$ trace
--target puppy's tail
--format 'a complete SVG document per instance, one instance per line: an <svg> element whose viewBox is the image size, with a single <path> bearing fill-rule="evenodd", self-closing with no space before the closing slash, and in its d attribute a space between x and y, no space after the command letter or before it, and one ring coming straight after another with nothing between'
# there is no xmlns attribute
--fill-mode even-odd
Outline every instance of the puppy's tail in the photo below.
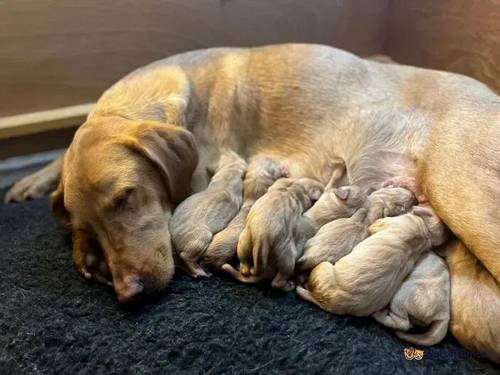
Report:
<svg viewBox="0 0 500 375"><path fill-rule="evenodd" d="M298 296L304 300L309 302L315 305L320 308L322 308L322 306L320 304L313 296L310 292L310 291L300 286L297 286L296 288L296 292Z"/></svg>
<svg viewBox="0 0 500 375"><path fill-rule="evenodd" d="M445 319L443 320L437 320L432 322L430 326L429 330L422 334L414 335L402 332L396 331L396 335L401 339L417 345L429 346L434 345L438 343L445 337L448 330L449 323L449 319Z"/></svg>

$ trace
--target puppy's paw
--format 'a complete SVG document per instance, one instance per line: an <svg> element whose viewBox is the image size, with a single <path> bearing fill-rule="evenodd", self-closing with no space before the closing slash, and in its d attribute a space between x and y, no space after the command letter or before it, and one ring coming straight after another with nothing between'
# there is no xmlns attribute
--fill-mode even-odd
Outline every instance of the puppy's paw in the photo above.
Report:
<svg viewBox="0 0 500 375"><path fill-rule="evenodd" d="M202 277L210 277L211 275L212 274L207 271L199 264L197 260L194 260L184 253L182 251L179 255L180 257L183 261L187 268L187 272L193 277L195 278Z"/></svg>
<svg viewBox="0 0 500 375"><path fill-rule="evenodd" d="M309 275L308 273L301 272L297 274L295 278L297 286L297 289L299 286L304 287L305 287L308 281Z"/></svg>
<svg viewBox="0 0 500 375"><path fill-rule="evenodd" d="M236 257L237 248L239 237L244 228L247 211L245 213L242 209L234 219L229 224L226 228L214 235L210 244L201 259L202 265L206 265L219 271L223 265L227 263L231 263Z"/></svg>
<svg viewBox="0 0 500 375"><path fill-rule="evenodd" d="M281 291L287 292L291 291L295 289L295 284L293 281L289 280L279 280L277 281L274 279L271 284L272 287L276 289L283 290Z"/></svg>
<svg viewBox="0 0 500 375"><path fill-rule="evenodd" d="M196 231L192 230L185 232L181 231L172 233L172 242L180 258L186 267L186 271L194 277L208 277L211 275L199 264L208 247L212 239L212 233L207 229L202 227L197 229Z"/></svg>

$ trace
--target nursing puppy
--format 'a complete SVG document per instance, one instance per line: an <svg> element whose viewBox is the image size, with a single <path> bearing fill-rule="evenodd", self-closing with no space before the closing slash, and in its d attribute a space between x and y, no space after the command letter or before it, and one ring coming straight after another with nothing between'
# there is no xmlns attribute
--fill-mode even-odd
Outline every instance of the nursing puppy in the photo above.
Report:
<svg viewBox="0 0 500 375"><path fill-rule="evenodd" d="M224 228L237 213L242 203L243 179L247 166L244 160L232 151L224 151L220 158L215 175L213 176L207 189L193 195L182 202L176 209L170 221L169 227L174 248L189 270L193 277L208 276L207 272L199 265L199 259L203 255L215 234Z"/></svg>
<svg viewBox="0 0 500 375"><path fill-rule="evenodd" d="M324 192L315 204L308 210L304 213L304 217L317 232L323 225L340 218L347 218L351 216L366 203L367 196L363 189L354 185L350 186L344 186L339 188L327 187Z"/></svg>
<svg viewBox="0 0 500 375"><path fill-rule="evenodd" d="M268 189L277 179L288 176L289 172L287 167L279 158L260 155L250 160L243 184L243 204L239 212L229 223L226 228L216 234L201 259L202 266L209 267L219 270L226 263L230 263L236 256L236 249L239 237L245 226L247 216L251 208L257 199L266 193Z"/></svg>
<svg viewBox="0 0 500 375"><path fill-rule="evenodd" d="M235 270L229 265L224 265L223 269L242 282L256 282L272 275L273 279L271 285L275 288L287 291L294 289L294 283L288 279L293 275L296 260L301 254L301 246L305 244L303 229L300 222L304 211L311 207L313 201L318 199L323 191L323 185L316 181L306 178L297 179L288 178L279 180L269 188L268 192L255 202L248 215L246 225L238 240L237 253L240 263L239 272Z"/></svg>
<svg viewBox="0 0 500 375"><path fill-rule="evenodd" d="M412 272L408 276L391 300L389 308L372 314L375 320L389 328L396 330L396 335L403 340L419 345L434 345L438 343L446 336L450 319L450 278L447 266L443 259L430 250L421 256ZM420 326L430 326L424 334L415 334L405 333L415 325Z"/></svg>
<svg viewBox="0 0 500 375"><path fill-rule="evenodd" d="M296 269L301 272L309 271L322 262L327 261L333 264L349 253L359 243L369 236L368 227L366 223L367 211L365 208L360 208L354 215L349 218L341 218L333 221L321 227L314 237L308 240L305 245L303 254L297 262Z"/></svg>
<svg viewBox="0 0 500 375"><path fill-rule="evenodd" d="M367 208L359 211L352 219L338 219L323 226L306 244L303 255L297 263L297 269L301 271L309 271L325 260L334 263L347 254L360 242L369 236L368 226L376 220L384 217L399 216L409 211L416 202L413 193L403 188L382 188L373 192L369 196L358 194L358 198L351 203L350 208L363 207ZM321 219L320 210L314 210L322 198L303 216L310 216L313 222L319 222L318 215ZM321 212L333 212L338 211L335 205L331 208L326 203ZM349 187L348 189L361 190L357 187Z"/></svg>
<svg viewBox="0 0 500 375"><path fill-rule="evenodd" d="M377 220L384 217L397 216L404 214L410 211L413 206L417 203L415 196L410 190L399 187L385 187L372 192L368 197L367 203L368 211L367 220L368 224L372 224Z"/></svg>
<svg viewBox="0 0 500 375"><path fill-rule="evenodd" d="M447 232L445 227L431 209L419 207L415 207L413 212L400 216L381 219L370 226L369 231L372 235L354 248L351 253L342 258L334 265L328 262L324 262L315 267L311 273L308 284L308 290L300 287L296 288L299 296L332 313L360 316L368 316L382 309L388 304L406 276L410 273L421 254L435 246L442 244L447 238Z"/></svg>

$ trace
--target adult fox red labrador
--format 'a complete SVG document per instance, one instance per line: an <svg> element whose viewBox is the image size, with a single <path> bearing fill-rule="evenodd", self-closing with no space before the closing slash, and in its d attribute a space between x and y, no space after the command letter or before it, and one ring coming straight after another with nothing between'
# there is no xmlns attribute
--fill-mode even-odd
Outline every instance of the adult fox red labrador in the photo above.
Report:
<svg viewBox="0 0 500 375"><path fill-rule="evenodd" d="M345 182L375 189L390 177L402 180L415 179L417 188L425 195L439 216L470 251L470 256L483 267L480 281L471 264L470 272L461 268L458 275L478 282L452 284L478 288L497 288L491 296L499 297L500 257L500 98L479 81L456 74L369 61L327 46L287 44L248 49L226 48L195 51L167 58L137 70L121 80L104 93L85 123L80 127L64 157L36 174L21 181L6 196L6 201L19 201L48 192L61 177L53 198L54 211L73 228L75 239L74 259L81 272L89 276L85 260L90 239L95 239L101 246L118 296L126 301L138 293L162 290L172 277L174 267L166 217L178 202L207 185L210 166L216 163L221 147L229 147L245 158L258 154L265 154L285 159L294 174L327 183L338 160L344 160L346 167ZM470 311L452 312L452 330L466 330L462 342L472 348L488 348L490 357L500 360L500 348L486 336L477 336L474 324L500 324L500 311L491 310L499 302L477 298L472 302L492 321L486 322L464 316ZM452 290L453 298L460 299L461 290ZM461 319L470 325L457 329Z"/></svg>

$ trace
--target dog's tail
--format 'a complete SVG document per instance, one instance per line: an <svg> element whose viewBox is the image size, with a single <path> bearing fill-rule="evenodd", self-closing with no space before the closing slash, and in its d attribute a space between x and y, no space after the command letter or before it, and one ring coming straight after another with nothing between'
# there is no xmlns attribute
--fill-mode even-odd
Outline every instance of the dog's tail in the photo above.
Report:
<svg viewBox="0 0 500 375"><path fill-rule="evenodd" d="M417 345L429 346L434 345L438 343L445 337L448 330L449 323L449 319L445 319L443 320L437 320L432 322L429 329L425 333L421 334L410 334L402 332L396 331L396 335L401 339Z"/></svg>

